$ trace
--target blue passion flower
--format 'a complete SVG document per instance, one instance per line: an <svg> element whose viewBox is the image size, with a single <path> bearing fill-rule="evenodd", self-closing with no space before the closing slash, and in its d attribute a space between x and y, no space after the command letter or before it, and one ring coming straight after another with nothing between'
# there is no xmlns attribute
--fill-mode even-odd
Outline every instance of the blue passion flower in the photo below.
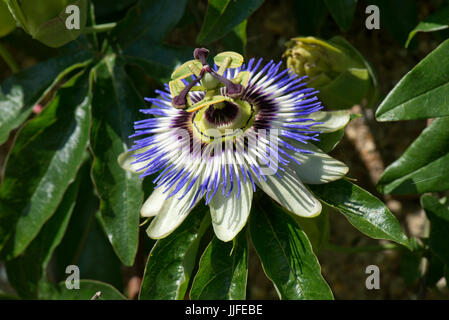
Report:
<svg viewBox="0 0 449 320"><path fill-rule="evenodd" d="M281 70L281 63L250 59L247 64L243 64L243 58L235 52L224 52L214 57L215 66L211 68L207 62L208 50L196 49L194 53L195 60L187 61L172 73L172 81L165 85L165 90L157 90L158 97L145 99L153 105L140 111L151 117L135 122L135 144L131 150L120 157L119 161L123 167L138 173L143 177L154 175L155 189L142 206L141 215L145 217L155 216L146 232L153 238L163 238L177 228L196 205L203 199L210 208L213 227L217 237L224 241L231 241L245 225L250 213L253 195L259 188L290 212L303 217L315 217L321 212L321 204L304 184L320 184L340 179L349 170L343 163L327 155L310 142L318 139L319 133L335 131L343 127L349 120L347 113L323 112L315 90L306 86L304 79L297 76L288 69Z"/></svg>

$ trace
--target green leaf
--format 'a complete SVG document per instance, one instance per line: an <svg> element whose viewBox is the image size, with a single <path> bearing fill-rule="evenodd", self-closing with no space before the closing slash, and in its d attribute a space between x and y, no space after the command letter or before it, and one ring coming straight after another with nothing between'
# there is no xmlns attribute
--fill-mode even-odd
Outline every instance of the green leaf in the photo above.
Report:
<svg viewBox="0 0 449 320"><path fill-rule="evenodd" d="M418 281L421 276L420 266L422 259L422 254L418 254L415 252L411 252L407 250L403 250L401 253L401 274L403 279L407 286L412 286Z"/></svg>
<svg viewBox="0 0 449 320"><path fill-rule="evenodd" d="M100 291L101 294L98 300L126 300L126 297L115 288L109 284L94 280L79 280L80 288L78 289L67 289L65 282L59 283L56 294L51 298L57 300L91 300L96 293Z"/></svg>
<svg viewBox="0 0 449 320"><path fill-rule="evenodd" d="M199 34L196 41L201 44L208 44L220 39L244 21L262 4L263 0L241 0L237 1L229 0L209 0L207 11Z"/></svg>
<svg viewBox="0 0 449 320"><path fill-rule="evenodd" d="M387 194L405 194L443 191L449 189L449 176L447 173L449 169L449 117L445 117L435 119L406 150L401 157L386 168L377 186L380 191Z"/></svg>
<svg viewBox="0 0 449 320"><path fill-rule="evenodd" d="M90 175L91 165L91 160L82 166L79 173L81 180L75 207L65 235L59 246L55 250L52 269L57 280L64 280L67 276L66 271L67 265L77 265L80 270L80 279L94 279L108 283L121 290L123 286L123 278L121 271L123 266L117 256L114 252L104 231L100 220L99 205L99 201L95 194ZM41 296L41 287L39 293Z"/></svg>
<svg viewBox="0 0 449 320"><path fill-rule="evenodd" d="M310 243L304 232L292 218L279 207L270 201L266 201L262 204L257 202L255 209L250 216L250 232L252 241L257 252L261 260L263 268L267 276L274 284L281 299L333 299L332 293L328 285L321 275L321 268L316 256L314 254Z"/></svg>
<svg viewBox="0 0 449 320"><path fill-rule="evenodd" d="M183 223L175 231L165 238L158 240L151 252L146 266L142 282L139 299L152 300L166 300L183 299L185 295L193 269L199 245L200 240L205 231L210 224L210 217L202 202L189 214L189 215Z"/></svg>
<svg viewBox="0 0 449 320"><path fill-rule="evenodd" d="M376 117L378 121L389 121L419 119L447 116L449 115L449 54L449 38L428 55L414 67L411 71L406 74L390 92L376 111Z"/></svg>
<svg viewBox="0 0 449 320"><path fill-rule="evenodd" d="M357 3L357 0L337 0L339 1L331 0L324 0L328 10L341 30L345 31L345 32L349 30L352 24Z"/></svg>
<svg viewBox="0 0 449 320"><path fill-rule="evenodd" d="M314 252L318 254L323 247L327 244L329 238L330 232L329 210L327 206L323 206L322 212L316 217L310 218L306 218L294 215L293 217L301 228L306 234L312 246Z"/></svg>
<svg viewBox="0 0 449 320"><path fill-rule="evenodd" d="M148 75L162 82L167 82L171 79L170 77L175 67L188 60L192 59L193 48L179 47L180 48L152 43L145 40L139 40L134 43L123 51L122 56L125 59L126 63L136 65L143 69Z"/></svg>
<svg viewBox="0 0 449 320"><path fill-rule="evenodd" d="M88 146L90 125L90 106L91 102L89 88L88 71L80 76L74 77L64 88L60 89L48 107L37 117L27 123L20 132L14 146L9 155L3 183L0 192L0 249L11 236L7 252L1 252L9 258L14 258L24 250L36 236L44 224L54 213L62 198L67 187L74 179L83 159L83 152Z"/></svg>
<svg viewBox="0 0 449 320"><path fill-rule="evenodd" d="M237 52L245 56L246 54L247 36L246 32L247 24L247 19L240 23L240 24L233 28L232 32L228 33L223 39L223 43L225 48L225 50Z"/></svg>
<svg viewBox="0 0 449 320"><path fill-rule="evenodd" d="M330 183L318 185L309 185L309 187L316 196L322 201L328 205L336 209L344 215L353 226L363 233L372 238L377 239L382 239L394 241L407 247L410 247L409 241L403 232L400 224L383 202L368 192L346 180L342 179Z"/></svg>
<svg viewBox="0 0 449 320"><path fill-rule="evenodd" d="M191 300L244 300L246 296L246 289L248 269L248 245L246 237L246 232L242 231L232 242L224 242L215 237L210 243L201 258L198 272L194 279L190 293Z"/></svg>
<svg viewBox="0 0 449 320"><path fill-rule="evenodd" d="M115 55L108 55L95 67L93 75L92 119L91 144L94 160L92 168L92 175L95 186L101 200L100 205L101 216L109 239L118 256L126 266L132 265L137 251L139 227L139 214L143 198L140 176L124 170L120 167L117 161L118 156L129 149L131 143L128 137L133 133L133 123L138 117L138 109L143 106L144 102L126 74L121 61L117 59Z"/></svg>
<svg viewBox="0 0 449 320"><path fill-rule="evenodd" d="M316 0L312 1L293 1L293 7L296 17L296 21L298 29L300 35L318 35L320 29L323 24L328 13L327 7L324 3L324 0Z"/></svg>
<svg viewBox="0 0 449 320"><path fill-rule="evenodd" d="M168 1L164 0L140 0L138 4L128 11L126 17L119 22L116 28L111 31L111 37L123 47L127 46L138 39L143 37L145 41L150 42L158 43L162 40L166 33L176 25L182 17L186 6L187 0Z"/></svg>
<svg viewBox="0 0 449 320"><path fill-rule="evenodd" d="M344 128L333 132L327 133L323 133L319 135L319 141L313 141L312 143L321 149L323 152L328 153L331 151L336 147L343 137L345 133Z"/></svg>
<svg viewBox="0 0 449 320"><path fill-rule="evenodd" d="M407 47L414 36L419 32L432 32L441 30L449 28L449 6L439 10L431 16L427 17L416 26L409 34L405 47Z"/></svg>
<svg viewBox="0 0 449 320"><path fill-rule="evenodd" d="M56 212L44 226L36 238L31 243L22 255L16 258L6 262L6 266L8 275L8 280L22 298L27 299L36 299L38 296L38 285L41 280L46 278L46 268L55 249L59 244L63 237L70 219L74 207L79 185L79 179L69 186Z"/></svg>
<svg viewBox="0 0 449 320"><path fill-rule="evenodd" d="M447 238L449 233L449 211L448 207L444 205L436 198L432 196L428 195L423 195L421 198L421 204L425 211L427 216L431 223L430 233L429 238L429 245L430 249L438 258L442 260L444 264L449 265L449 243Z"/></svg>
<svg viewBox="0 0 449 320"><path fill-rule="evenodd" d="M70 72L85 65L90 61L91 55L86 51L82 51L77 53L54 58L48 60L16 74L5 80L0 87L0 144L6 141L11 130L17 128L31 114L33 106L41 100L53 87L58 82L66 75Z"/></svg>
<svg viewBox="0 0 449 320"><path fill-rule="evenodd" d="M319 141L311 142L317 146L326 153L332 151L341 140L343 138L346 125L352 120L360 116L359 115L351 114L347 111L337 111L323 112L319 111L312 114L308 116L315 121L324 123L322 124L316 124L313 128L318 130L322 132L319 136Z"/></svg>

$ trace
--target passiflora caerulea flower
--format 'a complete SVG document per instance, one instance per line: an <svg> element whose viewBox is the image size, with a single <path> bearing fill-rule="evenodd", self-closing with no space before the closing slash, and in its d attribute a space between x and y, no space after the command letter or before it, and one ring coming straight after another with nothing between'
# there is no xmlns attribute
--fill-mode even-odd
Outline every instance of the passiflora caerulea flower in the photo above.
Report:
<svg viewBox="0 0 449 320"><path fill-rule="evenodd" d="M311 140L317 140L320 132L335 131L344 126L349 120L348 114L319 112L322 107L314 89L306 87L306 83L287 69L281 71L281 63L269 62L265 64L260 60L251 59L247 64L243 64L243 57L233 52L224 52L214 57L215 67L210 67L207 62L208 50L196 49L194 53L195 60L188 61L173 72L172 79L163 91L158 90L159 97L146 99L154 105L140 111L153 117L135 122L135 144L131 150L118 158L122 166L138 173L143 177L158 174L154 180L155 189L141 209L141 215L145 217L155 216L146 232L153 238L163 238L177 228L202 198L209 205L214 231L218 238L224 241L232 240L244 226L249 216L254 193L262 191L292 213L304 217L315 217L321 212L321 204L304 184L326 183L340 178L346 174L348 169L345 165L329 156L312 144Z"/></svg>

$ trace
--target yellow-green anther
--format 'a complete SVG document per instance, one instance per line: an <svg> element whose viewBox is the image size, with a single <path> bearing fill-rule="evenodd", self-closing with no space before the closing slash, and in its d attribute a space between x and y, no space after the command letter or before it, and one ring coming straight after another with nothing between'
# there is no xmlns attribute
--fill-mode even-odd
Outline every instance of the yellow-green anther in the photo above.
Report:
<svg viewBox="0 0 449 320"><path fill-rule="evenodd" d="M191 64L188 64L188 67L191 72L196 76L198 77L200 74L202 69L198 67L198 65L193 63L189 63Z"/></svg>
<svg viewBox="0 0 449 320"><path fill-rule="evenodd" d="M232 60L230 57L226 57L223 62L220 66L217 72L219 75L223 76L224 73L229 66Z"/></svg>

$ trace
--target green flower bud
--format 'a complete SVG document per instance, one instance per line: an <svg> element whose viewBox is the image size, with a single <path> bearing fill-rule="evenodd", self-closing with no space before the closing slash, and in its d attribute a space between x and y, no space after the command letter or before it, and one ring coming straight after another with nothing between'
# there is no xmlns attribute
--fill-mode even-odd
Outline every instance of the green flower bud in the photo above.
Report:
<svg viewBox="0 0 449 320"><path fill-rule="evenodd" d="M43 1L31 0L5 0L11 12L16 20L24 30L37 40L51 47L59 47L77 38L82 32L85 26L87 14L87 0L47 0ZM77 11L67 10L69 5L76 5L79 9L79 16Z"/></svg>
<svg viewBox="0 0 449 320"><path fill-rule="evenodd" d="M318 96L325 106L332 109L348 108L363 102L369 106L377 96L377 79L372 69L359 52L347 42L344 38L338 36L326 41L312 37L300 37L291 39L287 44L287 49L284 55L287 59L287 66L300 76L309 76L308 86L315 88L320 91Z"/></svg>
<svg viewBox="0 0 449 320"><path fill-rule="evenodd" d="M0 1L0 37L6 36L8 34L13 31L16 27L16 23L14 19L10 13L8 8L6 4L1 0Z"/></svg>

